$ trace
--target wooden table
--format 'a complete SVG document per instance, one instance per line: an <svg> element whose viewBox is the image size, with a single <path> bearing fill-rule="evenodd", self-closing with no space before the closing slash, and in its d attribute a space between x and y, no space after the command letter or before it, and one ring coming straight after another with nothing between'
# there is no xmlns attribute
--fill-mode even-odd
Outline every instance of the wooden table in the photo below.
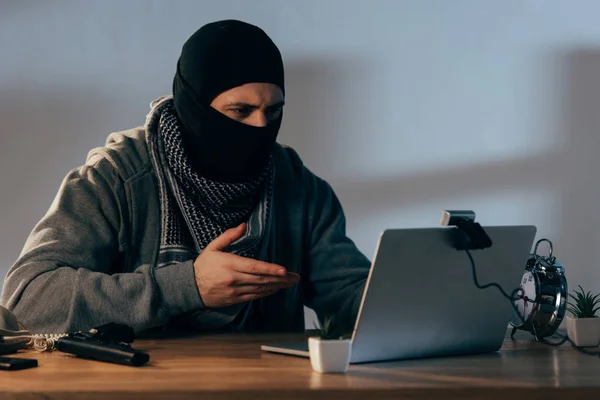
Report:
<svg viewBox="0 0 600 400"><path fill-rule="evenodd" d="M214 399L328 399L332 398L349 399L421 399L472 399L476 398L499 399L525 398L530 399L600 399L600 357L581 354L567 345L553 348L535 342L522 332L515 340L507 339L501 351L494 354L356 365L351 365L347 374L338 375L317 373L312 370L308 359L261 352L260 343L295 339L299 336L245 335L211 335L175 339L137 340L134 347L148 351L151 357L150 365L136 368L74 358L62 352L44 353L28 351L17 356L38 358L39 368L20 371L0 372L0 399L76 398L97 399L127 398L160 399L187 398Z"/></svg>

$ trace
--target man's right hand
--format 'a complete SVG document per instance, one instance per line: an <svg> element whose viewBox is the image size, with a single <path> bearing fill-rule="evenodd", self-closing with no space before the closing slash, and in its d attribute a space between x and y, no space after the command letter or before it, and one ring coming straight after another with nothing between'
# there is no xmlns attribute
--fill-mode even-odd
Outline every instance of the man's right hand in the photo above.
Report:
<svg viewBox="0 0 600 400"><path fill-rule="evenodd" d="M222 307L271 295L282 289L291 287L297 284L301 278L298 274L288 272L284 267L277 265L235 255L222 251L244 234L246 227L245 223L237 227L228 230L211 242L201 253L194 263L196 281L201 298L205 307L212 308Z"/></svg>

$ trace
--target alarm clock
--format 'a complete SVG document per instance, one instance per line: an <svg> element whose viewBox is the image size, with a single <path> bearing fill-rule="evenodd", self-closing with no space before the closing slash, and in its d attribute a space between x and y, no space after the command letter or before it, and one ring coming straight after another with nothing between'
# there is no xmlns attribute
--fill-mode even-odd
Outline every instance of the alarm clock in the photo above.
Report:
<svg viewBox="0 0 600 400"><path fill-rule="evenodd" d="M515 306L510 321L513 328L511 336L519 329L532 333L536 340L553 335L565 316L568 292L568 287L563 265L557 261L553 254L553 246L551 241L547 239L541 239L536 242L533 254L529 258L520 285L521 291L514 303ZM538 246L545 241L549 244L549 256L538 255Z"/></svg>

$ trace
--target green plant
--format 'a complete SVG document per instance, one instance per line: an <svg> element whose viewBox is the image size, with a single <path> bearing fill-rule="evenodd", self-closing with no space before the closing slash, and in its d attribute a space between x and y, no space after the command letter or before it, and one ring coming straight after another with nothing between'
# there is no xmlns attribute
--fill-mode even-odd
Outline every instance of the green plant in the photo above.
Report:
<svg viewBox="0 0 600 400"><path fill-rule="evenodd" d="M346 339L350 338L352 331L349 324L341 319L336 319L336 315L329 315L324 318L320 329L315 324L315 328L319 331L319 335L322 340L339 340Z"/></svg>
<svg viewBox="0 0 600 400"><path fill-rule="evenodd" d="M580 291L574 290L575 295L568 295L573 299L575 303L568 302L568 310L577 318L592 318L596 317L596 313L600 308L600 307L596 307L600 302L599 298L600 294L593 295L588 290L587 294L579 284Z"/></svg>

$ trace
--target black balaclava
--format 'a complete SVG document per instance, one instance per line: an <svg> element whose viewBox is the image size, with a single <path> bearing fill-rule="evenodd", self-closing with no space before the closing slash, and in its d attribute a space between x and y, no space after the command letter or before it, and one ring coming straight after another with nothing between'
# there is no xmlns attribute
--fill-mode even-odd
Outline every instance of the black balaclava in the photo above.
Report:
<svg viewBox="0 0 600 400"><path fill-rule="evenodd" d="M184 127L183 138L189 160L195 171L206 178L227 182L241 182L253 179L262 172L269 160L281 123L282 116L263 127L254 127L231 119L210 106L215 97L225 91L244 84L257 82L276 84L284 93L284 73L282 57L277 47L262 29L244 22L233 20L225 20L207 24L194 33L184 45L178 63L173 85L173 93L175 109Z"/></svg>

